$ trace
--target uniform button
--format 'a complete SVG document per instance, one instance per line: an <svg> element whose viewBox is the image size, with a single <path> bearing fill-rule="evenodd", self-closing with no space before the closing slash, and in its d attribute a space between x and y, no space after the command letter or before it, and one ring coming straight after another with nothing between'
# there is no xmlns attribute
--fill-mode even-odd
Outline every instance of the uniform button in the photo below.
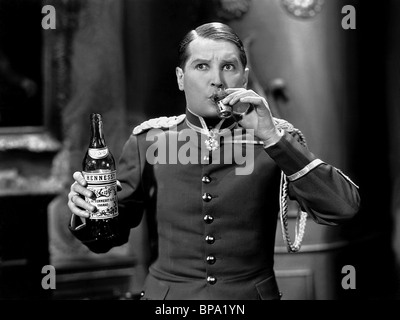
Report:
<svg viewBox="0 0 400 320"><path fill-rule="evenodd" d="M208 255L210 256L207 256L206 260L208 264L214 264L216 262L216 258L212 255Z"/></svg>
<svg viewBox="0 0 400 320"><path fill-rule="evenodd" d="M207 282L212 285L214 285L217 281L218 280L214 277L210 276L207 277Z"/></svg>
<svg viewBox="0 0 400 320"><path fill-rule="evenodd" d="M204 175L202 178L202 182L206 184L209 184L211 182L211 178L207 175Z"/></svg>
<svg viewBox="0 0 400 320"><path fill-rule="evenodd" d="M205 241L209 244L213 244L215 242L215 238L212 236L207 235L205 238Z"/></svg>
<svg viewBox="0 0 400 320"><path fill-rule="evenodd" d="M212 198L211 194L207 193L204 193L202 196L203 201L208 202L209 202L213 199Z"/></svg>
<svg viewBox="0 0 400 320"><path fill-rule="evenodd" d="M205 223L210 224L213 222L214 218L210 215L205 215L203 219L204 219Z"/></svg>

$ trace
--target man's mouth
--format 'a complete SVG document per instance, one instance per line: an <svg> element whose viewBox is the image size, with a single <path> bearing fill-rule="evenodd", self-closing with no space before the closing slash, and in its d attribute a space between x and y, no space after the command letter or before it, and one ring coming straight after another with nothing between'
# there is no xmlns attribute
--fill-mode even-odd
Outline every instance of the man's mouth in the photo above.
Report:
<svg viewBox="0 0 400 320"><path fill-rule="evenodd" d="M220 90L220 91L213 93L210 97L211 100L215 103L216 103L221 100L225 98L225 97L229 95L224 90Z"/></svg>

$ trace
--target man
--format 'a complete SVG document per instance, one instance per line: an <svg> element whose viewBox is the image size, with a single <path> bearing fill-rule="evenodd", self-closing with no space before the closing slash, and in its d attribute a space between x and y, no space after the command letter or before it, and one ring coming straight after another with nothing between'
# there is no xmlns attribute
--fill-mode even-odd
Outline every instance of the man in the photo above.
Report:
<svg viewBox="0 0 400 320"><path fill-rule="evenodd" d="M176 69L178 86L185 94L187 105L185 116L154 119L137 126L125 145L118 167L118 176L122 189L118 194L122 236L117 244L97 243L86 237L84 226L78 217L87 218L94 208L80 197L91 195L80 172L74 172L75 183L71 187L68 204L72 214L70 230L94 252L105 252L113 246L128 241L129 230L139 224L144 211L153 216L157 227L157 250L143 289L143 299L279 299L280 295L273 271L274 246L279 200L281 173L288 179L288 193L317 223L332 225L351 219L359 210L359 195L356 186L338 170L316 158L301 142L301 136L285 121L273 118L266 100L251 90L246 89L249 71L242 42L228 26L218 23L209 23L201 26L187 34L180 46L180 65ZM215 99L222 90L228 95L221 101L227 106L248 105L247 109L232 117L222 119L218 117Z"/></svg>

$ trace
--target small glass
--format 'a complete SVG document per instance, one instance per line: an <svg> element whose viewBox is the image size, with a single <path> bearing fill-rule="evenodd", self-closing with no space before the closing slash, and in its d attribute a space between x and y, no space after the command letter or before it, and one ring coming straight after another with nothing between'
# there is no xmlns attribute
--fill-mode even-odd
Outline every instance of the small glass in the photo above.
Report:
<svg viewBox="0 0 400 320"><path fill-rule="evenodd" d="M216 104L218 116L223 119L233 117L240 120L243 116L249 112L251 108L251 104L247 103L244 103L239 101L232 106L228 104L223 104L222 101L228 95L225 91L221 90L215 95L214 100Z"/></svg>

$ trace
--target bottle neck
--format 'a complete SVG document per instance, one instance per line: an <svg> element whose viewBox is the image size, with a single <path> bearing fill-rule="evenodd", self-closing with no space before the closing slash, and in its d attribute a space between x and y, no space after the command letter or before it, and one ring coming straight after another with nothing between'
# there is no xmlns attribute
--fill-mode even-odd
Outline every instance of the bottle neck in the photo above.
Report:
<svg viewBox="0 0 400 320"><path fill-rule="evenodd" d="M91 118L91 137L90 141L89 148L105 148L106 146L103 129L103 123L100 115L93 115Z"/></svg>

